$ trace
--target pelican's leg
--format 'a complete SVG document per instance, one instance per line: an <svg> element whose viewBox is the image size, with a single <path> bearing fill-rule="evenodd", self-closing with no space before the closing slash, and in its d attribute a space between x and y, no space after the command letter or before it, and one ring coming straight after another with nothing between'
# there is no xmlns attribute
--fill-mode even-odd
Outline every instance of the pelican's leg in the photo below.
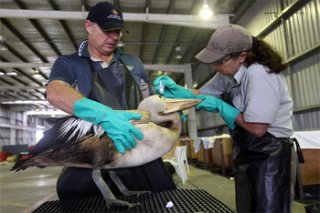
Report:
<svg viewBox="0 0 320 213"><path fill-rule="evenodd" d="M128 189L123 183L119 177L114 171L110 170L109 169L109 173L110 177L112 180L116 185L122 194L127 196L131 195L135 195L139 196L140 194L149 193L149 194L152 192L148 191L129 191Z"/></svg>
<svg viewBox="0 0 320 213"><path fill-rule="evenodd" d="M129 203L129 202L117 199L112 192L109 187L104 180L101 175L101 170L99 169L93 169L92 172L92 176L93 180L99 189L103 196L105 201L108 208L113 204L116 204L129 207L130 208L134 207L140 204L141 203Z"/></svg>

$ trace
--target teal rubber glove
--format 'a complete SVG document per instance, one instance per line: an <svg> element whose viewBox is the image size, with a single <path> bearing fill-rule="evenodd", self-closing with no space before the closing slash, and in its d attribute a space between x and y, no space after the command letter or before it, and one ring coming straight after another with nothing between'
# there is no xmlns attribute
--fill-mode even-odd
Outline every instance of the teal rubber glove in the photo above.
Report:
<svg viewBox="0 0 320 213"><path fill-rule="evenodd" d="M182 123L185 123L187 121L187 117L186 116L183 112L179 112L180 118Z"/></svg>
<svg viewBox="0 0 320 213"><path fill-rule="evenodd" d="M166 76L158 76L154 81L154 88L157 94L159 94L163 96L167 98L182 98L191 99L195 97L195 96L190 90L176 84L170 77ZM160 82L161 80L164 89L162 94L161 94L160 89Z"/></svg>
<svg viewBox="0 0 320 213"><path fill-rule="evenodd" d="M202 99L202 102L201 102L194 107L198 110L201 109L211 112L216 112L220 113L220 114L223 119L231 129L234 129L236 125L235 122L237 116L239 115L240 111L236 108L223 101L220 99L213 96L205 95L199 95L195 98L200 99Z"/></svg>
<svg viewBox="0 0 320 213"><path fill-rule="evenodd" d="M129 120L137 120L141 119L142 115L138 113L132 113L124 111L118 110L120 111L113 110L109 107L87 98L83 98L76 101L74 105L74 115L84 120L92 123L96 125L100 125L106 132L108 136L113 142L116 148L120 153L124 154L126 150L130 150L137 145L136 144L135 138L142 140L143 136L142 132L129 122Z"/></svg>

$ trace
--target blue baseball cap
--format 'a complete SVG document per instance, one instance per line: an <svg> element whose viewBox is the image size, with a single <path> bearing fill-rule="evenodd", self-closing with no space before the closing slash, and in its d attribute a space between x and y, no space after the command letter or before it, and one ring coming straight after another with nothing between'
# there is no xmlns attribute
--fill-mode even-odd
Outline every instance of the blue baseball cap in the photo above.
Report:
<svg viewBox="0 0 320 213"><path fill-rule="evenodd" d="M86 19L89 20L98 24L100 28L104 31L108 31L112 30L119 29L127 31L124 27L124 24L122 12L114 7L113 5L107 2L100 2L90 8L90 10Z"/></svg>

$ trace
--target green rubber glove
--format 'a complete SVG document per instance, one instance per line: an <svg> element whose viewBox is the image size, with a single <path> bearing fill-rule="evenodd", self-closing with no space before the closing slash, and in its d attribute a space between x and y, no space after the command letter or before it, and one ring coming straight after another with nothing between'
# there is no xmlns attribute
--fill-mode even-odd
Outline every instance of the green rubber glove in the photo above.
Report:
<svg viewBox="0 0 320 213"><path fill-rule="evenodd" d="M191 99L195 97L195 96L190 90L176 84L170 77L166 76L158 76L154 81L154 88L157 94L159 94L163 96L167 98L182 98ZM160 81L162 82L163 88L164 89L162 94L161 94L160 87Z"/></svg>
<svg viewBox="0 0 320 213"><path fill-rule="evenodd" d="M142 115L137 113L132 113L124 111L118 110L120 111L113 110L109 107L87 98L83 98L76 101L74 105L74 115L84 120L92 123L96 125L100 125L106 132L108 136L113 142L116 148L120 153L124 154L126 150L130 150L137 145L135 139L143 140L143 136L142 132L129 122L129 120L137 120L141 119Z"/></svg>
<svg viewBox="0 0 320 213"><path fill-rule="evenodd" d="M231 129L234 129L236 125L235 122L237 116L239 115L240 111L236 108L223 101L220 99L213 96L207 95L199 95L195 98L200 99L202 99L202 102L201 102L194 107L198 110L201 109L211 112L218 112L227 124Z"/></svg>

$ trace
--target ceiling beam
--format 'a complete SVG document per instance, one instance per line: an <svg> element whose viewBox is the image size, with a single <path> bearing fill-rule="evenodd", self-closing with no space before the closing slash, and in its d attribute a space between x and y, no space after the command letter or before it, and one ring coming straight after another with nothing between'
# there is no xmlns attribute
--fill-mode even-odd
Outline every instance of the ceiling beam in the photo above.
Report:
<svg viewBox="0 0 320 213"><path fill-rule="evenodd" d="M9 89L13 91L19 91L23 89L24 90L31 90L40 89L44 89L47 87L43 86L33 86L21 85L17 85L11 86L13 85L9 85L5 86L0 86L0 90L2 91L9 90ZM0 93L1 95L1 91Z"/></svg>
<svg viewBox="0 0 320 213"><path fill-rule="evenodd" d="M0 62L0 68L25 68L29 67L34 68L48 67L50 68L54 64L50 63L33 63L15 62ZM173 72L182 73L184 72L184 64L180 65L171 65L153 64L144 64L144 68L147 70L151 70L158 71L158 70L165 71L169 71Z"/></svg>
<svg viewBox="0 0 320 213"><path fill-rule="evenodd" d="M127 22L140 22L153 23L184 26L189 27L211 29L215 29L220 26L229 24L229 17L233 14L221 14L214 16L210 19L206 21L202 21L199 16L195 15L166 14L137 13L123 13L124 20ZM46 19L69 20L85 20L88 12L76 11L64 11L36 10L14 9L0 9L0 18L12 18L35 19Z"/></svg>

